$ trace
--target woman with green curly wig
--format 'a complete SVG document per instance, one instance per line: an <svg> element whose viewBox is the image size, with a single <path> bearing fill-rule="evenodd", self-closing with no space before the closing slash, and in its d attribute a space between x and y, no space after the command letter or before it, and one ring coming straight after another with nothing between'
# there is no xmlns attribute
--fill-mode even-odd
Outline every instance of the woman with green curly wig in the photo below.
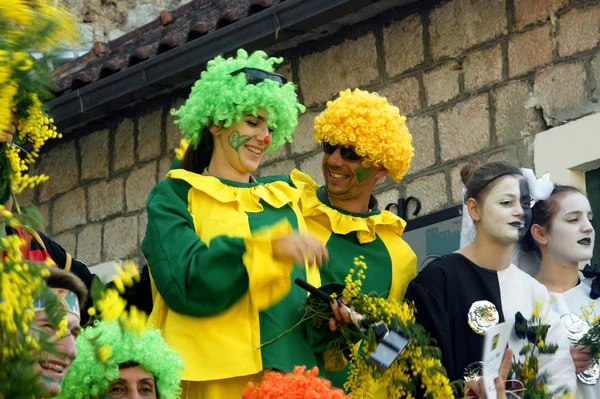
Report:
<svg viewBox="0 0 600 399"><path fill-rule="evenodd" d="M266 368L290 372L297 365L315 366L316 360L302 329L296 329L270 345L260 346L298 323L303 315L300 309L307 294L290 282L298 276L320 286L318 266L328 253L321 243L308 234L298 204L300 192L292 186L288 175L255 179L253 175L267 152L273 152L290 138L304 107L297 102L294 84L272 71L281 59L269 57L260 50L250 55L239 49L235 58L218 57L208 63L184 105L173 113L184 137L189 143L179 169L171 170L165 179L154 188L147 201L148 224L142 247L153 281L153 308L149 322L161 330L167 343L182 356L185 366L182 378L182 388L186 398L239 398L249 380L258 381Z"/></svg>
<svg viewBox="0 0 600 399"><path fill-rule="evenodd" d="M60 399L107 399L111 398L132 399L136 398L157 399L174 399L180 397L180 373L183 368L183 364L178 354L166 344L158 330L148 328L139 333L123 329L117 321L102 321L84 329L76 341L77 357L66 374Z"/></svg>

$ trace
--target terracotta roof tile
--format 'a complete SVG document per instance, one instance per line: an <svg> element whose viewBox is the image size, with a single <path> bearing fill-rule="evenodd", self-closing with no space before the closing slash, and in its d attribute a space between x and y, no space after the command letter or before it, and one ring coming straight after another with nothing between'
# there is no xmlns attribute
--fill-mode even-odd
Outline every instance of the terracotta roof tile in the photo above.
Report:
<svg viewBox="0 0 600 399"><path fill-rule="evenodd" d="M55 70L53 74L55 85L55 92L59 95L75 90L160 54L224 27L281 2L286 0L195 0L173 11L162 10L155 20L108 43L97 42L88 53L63 65Z"/></svg>

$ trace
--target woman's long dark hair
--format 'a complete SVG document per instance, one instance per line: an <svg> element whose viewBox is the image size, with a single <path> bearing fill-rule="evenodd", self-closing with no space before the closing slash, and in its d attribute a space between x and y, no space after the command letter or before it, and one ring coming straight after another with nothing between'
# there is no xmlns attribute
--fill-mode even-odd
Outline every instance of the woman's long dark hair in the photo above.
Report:
<svg viewBox="0 0 600 399"><path fill-rule="evenodd" d="M212 135L207 126L202 130L202 136L197 148L195 150L192 144L188 147L180 166L182 169L199 174L203 173L205 169L209 166L214 147L214 140Z"/></svg>

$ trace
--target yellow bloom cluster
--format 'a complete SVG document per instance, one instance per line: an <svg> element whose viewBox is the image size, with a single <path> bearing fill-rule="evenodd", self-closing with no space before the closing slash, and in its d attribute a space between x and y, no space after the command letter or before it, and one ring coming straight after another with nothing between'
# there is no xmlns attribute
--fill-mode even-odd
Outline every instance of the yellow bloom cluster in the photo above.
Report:
<svg viewBox="0 0 600 399"><path fill-rule="evenodd" d="M102 294L100 298L94 298L95 307L88 308L88 312L90 316L95 316L105 321L118 320L125 331L130 330L139 333L145 329L147 322L147 315L134 306L130 307L129 311L126 311L127 302L118 294L124 292L125 287L129 287L140 281L140 276L137 268L132 262L127 262L121 267L116 267L118 277L115 278L114 283L116 289L110 288L105 290ZM111 357L110 346L108 344L96 349L98 358L101 362L105 362Z"/></svg>
<svg viewBox="0 0 600 399"><path fill-rule="evenodd" d="M0 264L0 326L2 347L1 354L4 362L8 362L7 358L13 358L27 354L39 348L38 343L27 335L31 323L35 315L33 307L35 298L44 284L44 278L48 277L49 272L41 267L35 267L23 257L22 247L27 244L17 235L10 235L0 238L0 254L3 258ZM14 227L20 227L20 223L10 212L0 205L0 221Z"/></svg>
<svg viewBox="0 0 600 399"><path fill-rule="evenodd" d="M41 148L48 139L60 137L53 125L53 121L42 111L40 101L37 94L41 87L50 83L38 81L45 78L43 74L32 80L29 75L39 73L33 70L34 62L29 52L38 51L45 54L68 42L75 42L78 36L74 17L53 0L1 0L0 5L0 99L0 133L8 131L12 120L12 113L19 115L17 143L30 142L33 146L33 151L21 160L19 156L20 149L5 145L4 151L11 169L9 174L2 177L10 179L12 192L17 194L27 187L31 188L49 178L45 176L31 176L25 173L38 156Z"/></svg>
<svg viewBox="0 0 600 399"><path fill-rule="evenodd" d="M357 154L364 157L363 166L382 166L388 170L391 178L396 181L400 180L408 170L414 154L412 143L412 137L406 125L406 118L401 116L398 108L389 104L386 98L376 94L356 89L355 91L347 90L340 93L340 97L334 101L328 102L325 110L315 118L314 127L314 137L319 142L325 142L335 145L339 144L345 146L353 147Z"/></svg>
<svg viewBox="0 0 600 399"><path fill-rule="evenodd" d="M351 350L349 366L349 376L344 388L352 392L352 399L368 399L373 397L372 387L375 382L387 390L388 398L394 399L401 398L415 398L415 385L420 384L426 398L453 398L454 394L440 361L430 349L426 333L424 329L419 335L409 336L410 342L406 349L392 364L388 369L381 369L369 361L369 356L375 349L378 343L370 339L363 340L360 345L354 345ZM361 289L367 267L363 255L354 259L354 266L346 277L343 295L355 310L370 320L383 321L389 326L399 324L401 329L404 333L417 331L414 310L411 305L405 302L399 303L392 299L385 299L373 294L364 294Z"/></svg>

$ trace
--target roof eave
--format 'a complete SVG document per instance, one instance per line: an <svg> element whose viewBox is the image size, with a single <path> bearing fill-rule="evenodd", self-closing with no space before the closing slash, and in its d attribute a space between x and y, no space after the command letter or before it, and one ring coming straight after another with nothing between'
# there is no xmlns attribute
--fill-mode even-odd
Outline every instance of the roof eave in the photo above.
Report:
<svg viewBox="0 0 600 399"><path fill-rule="evenodd" d="M196 79L207 61L218 55L230 52L240 48L245 48L249 51L281 43L340 17L350 14L377 2L377 0L288 0L194 40L72 92L63 95L49 102L49 111L58 127L67 135L74 128L98 119L142 100L188 85Z"/></svg>

